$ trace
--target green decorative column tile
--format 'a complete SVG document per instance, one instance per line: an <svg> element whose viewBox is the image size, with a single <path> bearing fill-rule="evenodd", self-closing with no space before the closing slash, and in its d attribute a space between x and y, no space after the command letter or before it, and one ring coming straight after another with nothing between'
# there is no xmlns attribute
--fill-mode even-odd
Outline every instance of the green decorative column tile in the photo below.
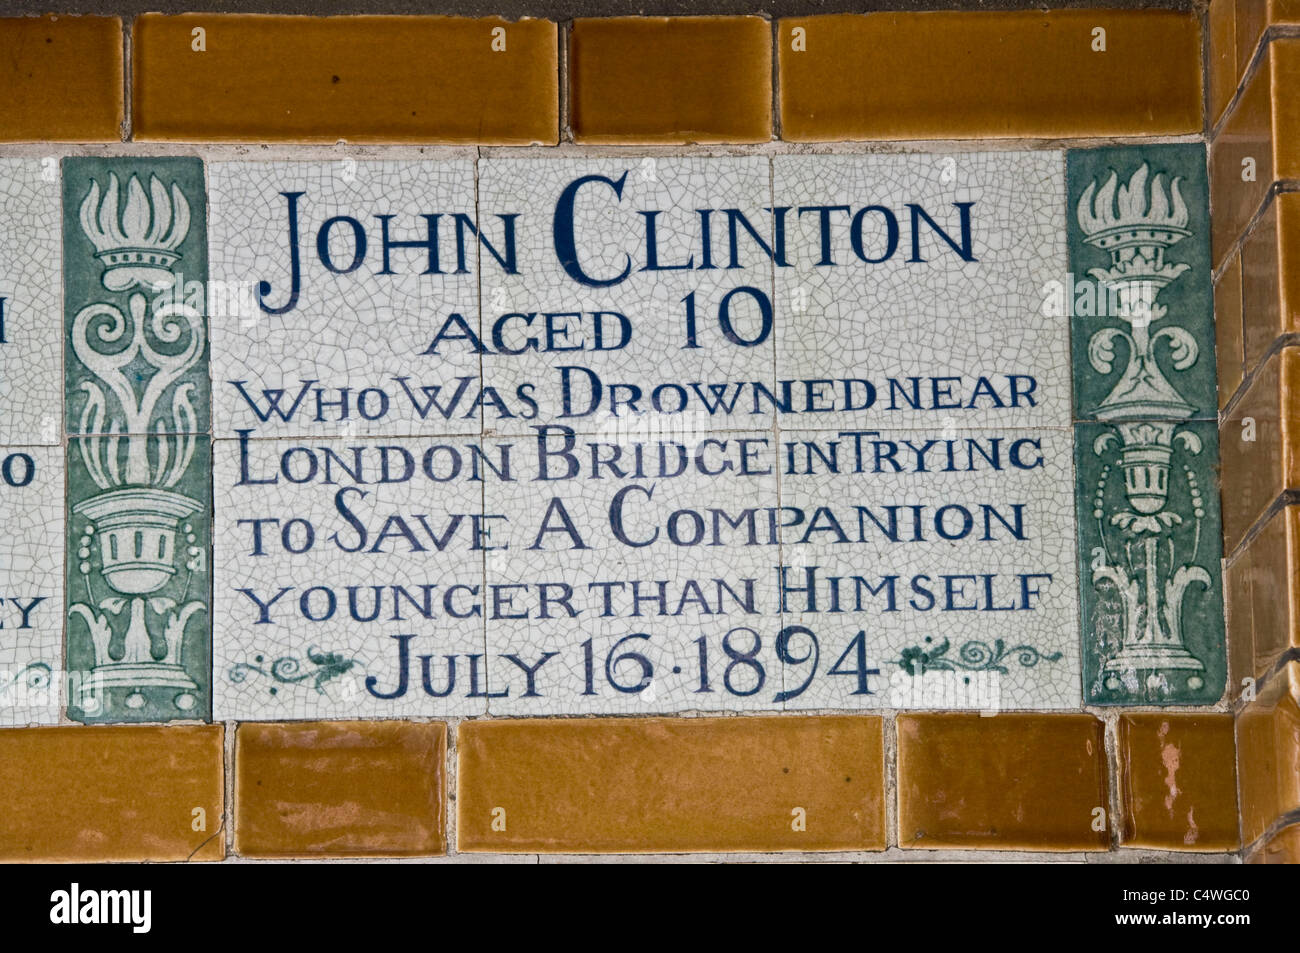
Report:
<svg viewBox="0 0 1300 953"><path fill-rule="evenodd" d="M1076 425L1076 468L1084 695L1086 704L1203 705L1217 703L1225 687L1226 663L1219 504L1217 427L1213 421L1127 421L1116 423L1081 423Z"/></svg>
<svg viewBox="0 0 1300 953"><path fill-rule="evenodd" d="M206 307L206 201L202 163L196 158L65 159L64 163L65 409L69 435L67 481L67 665L79 682L69 694L68 716L83 721L157 721L207 718L210 712L211 586L209 563L211 521L209 381Z"/></svg>
<svg viewBox="0 0 1300 953"><path fill-rule="evenodd" d="M1076 502L1079 520L1081 631L1085 701L1090 704L1212 704L1222 696L1227 676L1223 611L1213 310L1204 147L1196 144L1120 147L1069 152L1067 167L1071 327L1076 426Z"/></svg>
<svg viewBox="0 0 1300 953"><path fill-rule="evenodd" d="M96 473L95 444L107 442L99 438L73 437L68 454L67 631L66 655L68 671L76 676L68 701L68 717L85 722L155 721L209 719L211 707L211 575L210 571L211 483L210 441L207 435L175 435L173 452L188 456L190 462L177 482L167 486L123 486L102 490Z"/></svg>
<svg viewBox="0 0 1300 953"><path fill-rule="evenodd" d="M1067 163L1067 220L1070 273L1064 296L1071 319L1075 417L1081 420L1114 419L1118 416L1214 419L1218 410L1205 148L1201 143L1112 147L1069 151Z"/></svg>
<svg viewBox="0 0 1300 953"><path fill-rule="evenodd" d="M63 160L63 209L66 417L68 434L91 433L106 429L107 414L117 413L116 422L130 434L156 431L210 433L210 388L206 308L208 268L205 182L202 161L191 157L101 158L70 157ZM92 381L112 406L103 406L86 382ZM199 334L190 334L189 314L197 314ZM124 403L117 399L133 387L137 396Z"/></svg>

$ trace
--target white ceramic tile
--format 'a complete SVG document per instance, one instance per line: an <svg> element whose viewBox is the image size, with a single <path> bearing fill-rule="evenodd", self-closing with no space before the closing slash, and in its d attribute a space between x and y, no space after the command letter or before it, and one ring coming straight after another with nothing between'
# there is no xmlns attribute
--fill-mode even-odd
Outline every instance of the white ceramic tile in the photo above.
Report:
<svg viewBox="0 0 1300 953"><path fill-rule="evenodd" d="M53 724L59 721L59 688L63 680L63 538L64 468L60 447L0 447L0 698L0 725Z"/></svg>
<svg viewBox="0 0 1300 953"><path fill-rule="evenodd" d="M773 335L762 335L764 305L771 309L772 265L740 218L771 246L770 165L765 158L627 158L483 160L478 167L481 213L519 213L518 274L507 274L495 261L483 260L484 382L502 397L508 415L487 408L484 421L488 432L525 433L533 424L555 422L588 432L616 432L630 421L659 419L661 429L743 429L770 426L771 406L755 396L753 382L772 387ZM728 339L717 316L725 298L731 336L745 345ZM694 336L689 338L686 297L694 295ZM730 223L734 223L737 267L732 268ZM491 338L500 321L500 346L523 353L505 353ZM521 392L536 404L532 407L517 398Z"/></svg>
<svg viewBox="0 0 1300 953"><path fill-rule="evenodd" d="M1072 445L1071 430L894 431L845 437L821 431L781 432L782 546L786 625L802 626L816 638L819 665L806 662L785 672L787 688L789 708L1073 708L1080 700ZM785 656L808 656L813 642L805 632L791 639ZM879 671L860 681L857 671Z"/></svg>
<svg viewBox="0 0 1300 953"><path fill-rule="evenodd" d="M62 395L60 296L60 186L57 159L34 157L0 159L0 445L26 444L57 445L61 439Z"/></svg>
<svg viewBox="0 0 1300 953"><path fill-rule="evenodd" d="M436 355L425 354L442 324L457 314L477 333L477 242L471 229L475 210L474 167L472 161L348 161L213 162L209 164L211 315L214 433L219 437L250 429L258 436L477 433L479 356L472 348L443 346ZM300 281L294 301L289 234L291 195L296 193ZM389 242L425 241L436 226L437 259L431 263L429 248L389 247L386 269L383 217L388 217Z"/></svg>
<svg viewBox="0 0 1300 953"><path fill-rule="evenodd" d="M456 437L368 442L217 440L214 451L214 715L215 719L401 717L483 713L487 686L482 610L483 550L474 548L474 528L482 507L482 482L473 478L471 439ZM446 698L424 692L420 656L430 656L433 692L446 692L449 656L455 656L455 683ZM400 645L409 648L407 685L401 692ZM479 666L478 695L470 681L471 666Z"/></svg>
<svg viewBox="0 0 1300 953"><path fill-rule="evenodd" d="M488 446L510 445L514 463L510 481L494 477L486 483L485 510L494 520L494 549L487 558L487 594L499 603L486 622L493 688L490 711L513 714L619 713L636 714L690 710L774 709L782 686L770 647L779 621L774 586L780 546L774 516L777 498L771 435L734 432L613 444L600 438L577 437L567 454L565 437L549 436L544 470L537 439L490 438ZM756 660L764 669L761 683L754 663L741 663L731 669L722 645L724 637L736 653L749 654L755 632L764 642ZM606 468L592 469L592 445L599 442L598 457L626 467L622 478ZM524 669L538 666L531 697ZM701 679L701 639L705 640L707 683ZM735 529L714 517L724 512L739 524ZM658 454L662 442L669 466L661 471ZM634 461L638 451L645 456L639 471Z"/></svg>
<svg viewBox="0 0 1300 953"><path fill-rule="evenodd" d="M1063 426L1070 421L1069 320L1041 314L1046 287L1065 274L1064 165L1060 152L986 152L951 155L887 154L776 157L773 162L776 205L789 208L790 268L777 268L777 375L779 379L826 378L835 402L827 413L784 415L783 427L879 427ZM951 237L961 253L937 235L912 207L922 210ZM847 404L843 379L867 381L876 391L870 407L865 384L854 384ZM969 243L965 243L957 203L969 203Z"/></svg>

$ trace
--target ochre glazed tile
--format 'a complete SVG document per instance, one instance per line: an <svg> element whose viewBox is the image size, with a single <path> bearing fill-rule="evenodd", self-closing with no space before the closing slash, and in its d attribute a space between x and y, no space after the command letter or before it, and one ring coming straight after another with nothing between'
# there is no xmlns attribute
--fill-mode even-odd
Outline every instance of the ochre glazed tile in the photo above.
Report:
<svg viewBox="0 0 1300 953"><path fill-rule="evenodd" d="M1198 132L1202 126L1200 27L1194 14L1165 11L1103 11L1059 10L1048 12L938 12L824 16L781 20L777 30L782 138L793 140L968 138L1165 135ZM1104 30L1105 52L1092 49L1101 40L1096 30Z"/></svg>
<svg viewBox="0 0 1300 953"><path fill-rule="evenodd" d="M1300 178L1300 100L1293 93L1300 81L1300 37L1275 40L1216 135L1210 150L1213 256L1216 267L1224 261L1237 240L1261 206L1274 181Z"/></svg>
<svg viewBox="0 0 1300 953"><path fill-rule="evenodd" d="M558 137L558 43L555 23L547 21L424 17L305 17L191 14L176 16L147 14L136 19L133 32L133 113L136 138L146 140L359 142L554 143Z"/></svg>
<svg viewBox="0 0 1300 953"><path fill-rule="evenodd" d="M1230 851L1239 846L1233 717L1227 712L1200 714L1124 714L1119 721L1119 780L1123 811L1122 843L1127 846L1181 850Z"/></svg>
<svg viewBox="0 0 1300 953"><path fill-rule="evenodd" d="M1256 367L1280 335L1300 331L1300 193L1285 192L1275 196L1246 237L1241 250L1245 369L1249 371Z"/></svg>
<svg viewBox="0 0 1300 953"><path fill-rule="evenodd" d="M898 718L898 834L900 847L1065 850L1106 850L1111 838L1099 809L1109 812L1102 722L1088 714L1005 714L987 718L974 714L908 714Z"/></svg>
<svg viewBox="0 0 1300 953"><path fill-rule="evenodd" d="M1300 348L1284 348L1262 366L1220 429L1224 541L1224 553L1231 553L1283 490L1300 487L1300 384Z"/></svg>
<svg viewBox="0 0 1300 953"><path fill-rule="evenodd" d="M1243 241L1238 258L1241 272L1241 291L1243 374L1253 371L1276 338L1283 323L1280 296L1282 278L1279 274L1279 212L1283 195L1278 195L1267 205L1263 214L1250 229Z"/></svg>
<svg viewBox="0 0 1300 953"><path fill-rule="evenodd" d="M702 143L767 141L771 136L771 26L759 17L604 18L577 20L573 24L569 46L570 124L576 141L585 143Z"/></svg>
<svg viewBox="0 0 1300 953"><path fill-rule="evenodd" d="M1300 330L1300 193L1286 192L1276 196L1277 220L1278 294L1279 333L1292 333Z"/></svg>
<svg viewBox="0 0 1300 953"><path fill-rule="evenodd" d="M123 36L122 21L114 17L49 16L38 18L0 18L0 89L0 141L118 141L124 116Z"/></svg>
<svg viewBox="0 0 1300 953"><path fill-rule="evenodd" d="M1214 212L1211 224L1213 261L1216 267L1224 261L1233 244L1242 233L1266 195L1274 177L1274 165L1272 151L1272 102L1270 94L1271 57L1264 62L1246 87L1211 143L1210 154L1211 203Z"/></svg>
<svg viewBox="0 0 1300 953"><path fill-rule="evenodd" d="M1210 87L1211 119L1216 122L1239 86L1268 28L1300 22L1300 3L1295 0L1212 0L1209 9Z"/></svg>
<svg viewBox="0 0 1300 953"><path fill-rule="evenodd" d="M1225 576L1230 655L1230 697L1240 697L1245 679L1258 679L1268 672L1287 649L1300 648L1300 506L1292 505L1273 515L1227 569Z"/></svg>
<svg viewBox="0 0 1300 953"><path fill-rule="evenodd" d="M1256 699L1241 712L1237 720L1237 751L1243 839L1245 844L1252 845L1279 816L1300 808L1300 705L1296 694L1300 691L1300 663L1292 662L1268 681Z"/></svg>
<svg viewBox="0 0 1300 953"><path fill-rule="evenodd" d="M1237 87L1240 77L1237 67L1236 44L1236 0L1211 0L1208 13L1208 104L1211 121L1217 121L1230 101Z"/></svg>
<svg viewBox="0 0 1300 953"><path fill-rule="evenodd" d="M1265 33L1270 27L1300 24L1300 2L1296 0L1235 0L1236 26L1235 35L1237 50L1237 61L1242 70L1249 62Z"/></svg>
<svg viewBox="0 0 1300 953"><path fill-rule="evenodd" d="M619 852L877 850L885 848L884 771L882 721L875 716L656 719L510 720L462 722L458 735L458 848L463 851L540 852Z"/></svg>
<svg viewBox="0 0 1300 953"><path fill-rule="evenodd" d="M251 857L337 857L433 855L445 853L445 764L446 728L443 723L360 722L245 723L237 728L235 751L235 851Z"/></svg>
<svg viewBox="0 0 1300 953"><path fill-rule="evenodd" d="M1300 864L1300 824L1294 824L1281 830L1255 851L1247 859L1247 864Z"/></svg>
<svg viewBox="0 0 1300 953"><path fill-rule="evenodd" d="M1214 292L1215 320L1215 344L1218 380L1219 406L1221 410L1236 392L1242 382L1244 374L1242 265L1241 256L1235 256L1216 284Z"/></svg>
<svg viewBox="0 0 1300 953"><path fill-rule="evenodd" d="M0 859L7 861L143 861L220 860L224 855L223 809L223 727L213 726L116 726L25 728L0 731L0 801L4 806L0 830Z"/></svg>

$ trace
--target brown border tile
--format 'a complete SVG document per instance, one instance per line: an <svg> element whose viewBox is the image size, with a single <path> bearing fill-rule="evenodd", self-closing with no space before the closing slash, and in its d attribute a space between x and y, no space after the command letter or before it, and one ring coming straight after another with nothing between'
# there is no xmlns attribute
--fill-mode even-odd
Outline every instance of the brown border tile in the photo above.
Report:
<svg viewBox="0 0 1300 953"><path fill-rule="evenodd" d="M1203 129L1201 27L1196 15L1174 11L1072 10L1038 11L952 11L852 14L782 19L777 30L782 138L798 142L908 139L1170 135L1198 133ZM1106 30L1106 52L1093 51L1093 28ZM805 50L794 51L794 29L805 30Z"/></svg>
<svg viewBox="0 0 1300 953"><path fill-rule="evenodd" d="M358 16L312 17L188 14L173 16L146 13L135 20L133 31L133 121L136 138L143 141L326 142L388 143L553 144L559 140L558 33L552 21L424 16ZM191 50L194 29L206 29L205 52ZM505 50L494 53L492 30L505 29Z"/></svg>
<svg viewBox="0 0 1300 953"><path fill-rule="evenodd" d="M124 113L123 21L115 17L63 16L0 19L0 89L0 142L110 142L120 140Z"/></svg>
<svg viewBox="0 0 1300 953"><path fill-rule="evenodd" d="M1234 725L1232 713L1187 713L1121 713L1118 724L1118 768L1123 821L1120 840L1124 846L1193 851L1235 851L1240 847Z"/></svg>
<svg viewBox="0 0 1300 953"><path fill-rule="evenodd" d="M1110 843L1109 829L1093 830L1099 808L1110 814L1103 723L1091 715L1066 713L1038 714L1008 713L985 718L978 714L922 713L898 716L898 846L915 849L960 848L1084 851L1108 850Z"/></svg>
<svg viewBox="0 0 1300 953"><path fill-rule="evenodd" d="M62 862L219 860L225 856L224 807L224 747L222 726L135 726L117 725L0 729L0 802L4 805L0 829L0 860Z"/></svg>
<svg viewBox="0 0 1300 953"><path fill-rule="evenodd" d="M771 24L760 17L700 17L622 17L574 20L569 38L570 123L575 141L583 144L704 143L747 143L768 141L772 134Z"/></svg>
<svg viewBox="0 0 1300 953"><path fill-rule="evenodd" d="M1252 702L1239 714L1236 722L1239 784L1243 838L1247 845L1253 845L1278 818L1292 811L1300 810L1300 663L1292 662L1288 667L1272 676Z"/></svg>
<svg viewBox="0 0 1300 953"><path fill-rule="evenodd" d="M567 853L880 850L885 847L885 775L882 719L876 716L773 716L706 718L605 718L462 721L457 734L457 832L460 851Z"/></svg>
<svg viewBox="0 0 1300 953"><path fill-rule="evenodd" d="M446 853L446 724L399 721L334 721L316 722L240 723L236 729L234 806L236 854L251 857L374 857L431 856Z"/></svg>

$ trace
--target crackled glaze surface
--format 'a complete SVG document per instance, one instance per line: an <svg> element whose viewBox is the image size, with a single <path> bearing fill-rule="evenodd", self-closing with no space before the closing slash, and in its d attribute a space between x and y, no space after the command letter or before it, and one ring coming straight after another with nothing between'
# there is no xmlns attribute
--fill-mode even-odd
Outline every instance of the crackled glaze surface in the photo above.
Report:
<svg viewBox="0 0 1300 953"><path fill-rule="evenodd" d="M473 713L546 714L899 707L1068 708L1078 703L1079 668L1074 586L1067 321L1042 309L1043 288L1064 269L1063 154L1047 152L915 157L480 159L476 207L468 203L471 167L455 164L216 164L213 173L213 271L227 288L258 273L251 318L213 323L218 422L217 504L217 711L225 717L329 717ZM1016 639L1006 638L1004 614L1020 613Z"/></svg>
<svg viewBox="0 0 1300 953"><path fill-rule="evenodd" d="M453 394L462 382L479 380L479 355L466 351L425 356L432 339L430 315L461 314L470 328L478 329L478 249L473 232L475 205L474 166L468 159L437 162L347 160L331 162L223 162L210 164L212 277L211 298L215 432L220 438L251 430L255 436L345 437L479 432L479 412L467 401L444 416L430 403L429 392Z"/></svg>
<svg viewBox="0 0 1300 953"><path fill-rule="evenodd" d="M59 232L60 209L58 163L54 158L0 158L0 262L0 410L0 443L54 445L60 442L62 343L58 322L50 319L57 312L61 262Z"/></svg>
<svg viewBox="0 0 1300 953"><path fill-rule="evenodd" d="M0 525L5 528L0 540L0 634L0 725L55 724L59 719L63 647L62 628L63 498L64 476L62 455L58 448L44 447L0 447L0 476L7 478L0 499Z"/></svg>

